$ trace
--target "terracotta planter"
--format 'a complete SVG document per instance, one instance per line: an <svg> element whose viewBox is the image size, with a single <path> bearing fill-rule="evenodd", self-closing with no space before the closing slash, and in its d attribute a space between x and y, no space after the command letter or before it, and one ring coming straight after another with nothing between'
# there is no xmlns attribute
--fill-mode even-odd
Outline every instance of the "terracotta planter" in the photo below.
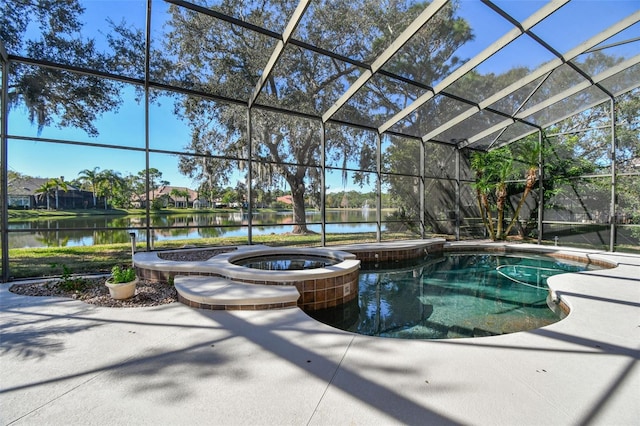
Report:
<svg viewBox="0 0 640 426"><path fill-rule="evenodd" d="M122 300L123 299L127 299L133 297L135 293L136 285L138 282L138 277L134 280L126 283L112 283L110 278L104 284L109 288L110 296L114 299Z"/></svg>

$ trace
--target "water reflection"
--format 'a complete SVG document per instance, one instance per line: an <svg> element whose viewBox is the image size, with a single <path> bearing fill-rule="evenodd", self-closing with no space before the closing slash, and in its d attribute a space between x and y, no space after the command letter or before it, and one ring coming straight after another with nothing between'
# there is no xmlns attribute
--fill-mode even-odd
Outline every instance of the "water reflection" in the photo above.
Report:
<svg viewBox="0 0 640 426"><path fill-rule="evenodd" d="M8 228L12 230L28 230L28 232L10 233L9 248L73 246L119 243L127 243L130 239L129 232L134 231L139 242L146 242L146 232L143 228L147 226L146 216L87 216L80 217L42 219L26 221L11 221ZM167 240L247 236L248 213L238 212L204 213L193 212L171 215L154 215L150 217L150 225L155 228L166 228L153 230L153 241L163 241ZM376 226L369 212L358 210L327 211L327 233L356 232L376 232ZM293 221L292 213L288 212L253 213L252 222L252 235L265 235L288 232ZM308 226L312 231L321 232L320 213L310 211L307 215ZM96 230L96 228L124 228L112 230ZM68 230L70 227L78 230Z"/></svg>

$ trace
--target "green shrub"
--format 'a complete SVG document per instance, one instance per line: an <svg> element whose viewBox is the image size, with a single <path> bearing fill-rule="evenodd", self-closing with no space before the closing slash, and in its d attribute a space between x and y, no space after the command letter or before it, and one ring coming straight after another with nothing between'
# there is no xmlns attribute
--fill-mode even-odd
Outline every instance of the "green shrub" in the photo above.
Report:
<svg viewBox="0 0 640 426"><path fill-rule="evenodd" d="M125 268L120 267L119 265L114 265L111 271L111 282L115 284L120 283L125 283L130 282L135 280L136 276L135 269L131 267Z"/></svg>
<svg viewBox="0 0 640 426"><path fill-rule="evenodd" d="M84 290L88 285L87 280L83 278L73 277L70 268L64 264L52 263L50 268L55 268L59 266L62 268L62 272L60 280L58 284L60 288L66 291L76 292Z"/></svg>

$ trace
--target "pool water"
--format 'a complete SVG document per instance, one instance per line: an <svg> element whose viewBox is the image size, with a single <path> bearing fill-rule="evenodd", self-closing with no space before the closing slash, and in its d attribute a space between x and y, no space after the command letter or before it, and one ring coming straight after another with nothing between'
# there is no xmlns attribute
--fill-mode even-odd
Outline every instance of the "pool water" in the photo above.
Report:
<svg viewBox="0 0 640 426"><path fill-rule="evenodd" d="M235 261L232 263L254 269L279 271L294 270L301 270L321 268L337 264L338 260L326 257L307 255L276 255L252 257Z"/></svg>
<svg viewBox="0 0 640 426"><path fill-rule="evenodd" d="M547 306L548 289L545 280L555 274L585 270L587 265L536 255L507 255L492 253L428 255L422 262L404 266L392 265L393 269L372 268L364 263L360 272L359 291L359 300L353 304L312 314L317 319L335 327L365 335L411 339L437 339L496 335L538 328L559 321L561 317Z"/></svg>

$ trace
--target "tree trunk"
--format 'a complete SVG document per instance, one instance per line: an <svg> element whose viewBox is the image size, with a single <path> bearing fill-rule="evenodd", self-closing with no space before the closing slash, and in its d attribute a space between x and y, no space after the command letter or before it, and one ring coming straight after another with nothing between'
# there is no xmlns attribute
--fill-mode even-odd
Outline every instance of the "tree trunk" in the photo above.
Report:
<svg viewBox="0 0 640 426"><path fill-rule="evenodd" d="M506 235L503 234L504 224L504 209L507 197L506 186L500 185L496 192L497 221L496 238L500 240L506 239Z"/></svg>
<svg viewBox="0 0 640 426"><path fill-rule="evenodd" d="M292 232L294 234L306 234L311 233L306 226L306 217L304 197L305 195L305 189L304 184L301 180L291 184L293 208L293 216L294 224Z"/></svg>
<svg viewBox="0 0 640 426"><path fill-rule="evenodd" d="M484 226L488 231L489 226L487 220L486 215L482 201L482 197L480 192L478 189L476 192L477 197L477 201L480 213L480 215Z"/></svg>
<svg viewBox="0 0 640 426"><path fill-rule="evenodd" d="M515 210L513 218L511 222L507 228L504 234L508 235L512 228L514 224L518 219L521 209L526 199L533 189L537 178L537 168L531 168L528 172L526 180L526 185L522 196Z"/></svg>
<svg viewBox="0 0 640 426"><path fill-rule="evenodd" d="M482 202L486 216L486 218L487 228L489 232L489 236L492 240L496 240L495 230L493 225L493 221L492 214L490 208L487 194L482 193Z"/></svg>

